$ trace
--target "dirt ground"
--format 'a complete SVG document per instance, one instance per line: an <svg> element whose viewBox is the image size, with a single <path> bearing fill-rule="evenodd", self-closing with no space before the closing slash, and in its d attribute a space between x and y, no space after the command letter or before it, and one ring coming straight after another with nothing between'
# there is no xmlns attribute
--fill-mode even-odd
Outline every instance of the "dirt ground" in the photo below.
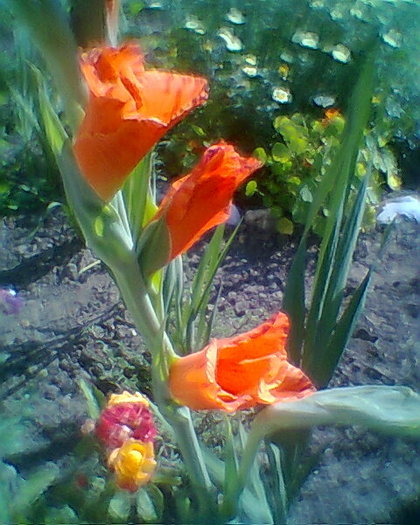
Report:
<svg viewBox="0 0 420 525"><path fill-rule="evenodd" d="M64 215L56 210L36 231L27 219L4 219L0 224L0 287L12 286L24 302L20 314L0 316L0 400L4 417L21 414L25 432L25 453L13 463L22 471L47 461L57 461L74 447L80 426L86 417L86 405L77 383L80 378L88 379L106 393L124 388L136 388L139 377L145 391L149 383L148 356L119 298L118 292L102 265L87 266L96 260L76 236ZM290 522L296 524L323 523L419 523L420 448L413 442L386 438L352 428L344 429L325 428L314 431L312 447L321 452L319 464L309 477L290 511ZM387 251L378 265L364 312L332 383L338 385L383 384L419 387L420 244L418 240L420 225L402 220L396 227ZM294 247L294 243L262 227L259 218L248 216L219 274L223 284L223 296L214 335L230 335L256 325L281 308L283 290ZM361 236L348 286L349 291L363 278L378 249L381 234L379 230ZM191 254L189 264L192 269L200 257L199 251ZM315 255L312 248L309 260Z"/></svg>

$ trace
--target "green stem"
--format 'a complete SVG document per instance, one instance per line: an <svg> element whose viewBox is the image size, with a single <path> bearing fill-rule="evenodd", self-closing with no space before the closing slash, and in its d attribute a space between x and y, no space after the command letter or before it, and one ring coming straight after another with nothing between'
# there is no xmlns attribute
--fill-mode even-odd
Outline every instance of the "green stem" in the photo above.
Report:
<svg viewBox="0 0 420 525"><path fill-rule="evenodd" d="M162 329L146 290L140 270L134 256L126 261L116 261L116 264L111 264L110 268L125 304L132 316L133 320L138 332L145 338L145 342L152 351L155 351L157 346L156 341L162 337ZM167 345L168 350L172 348L168 339ZM166 340L168 335L164 334Z"/></svg>
<svg viewBox="0 0 420 525"><path fill-rule="evenodd" d="M168 337L157 317L149 297L137 262L134 258L131 260L111 266L114 277L124 301L132 316L138 332L142 334L151 350L153 358L152 377L155 401L163 415L173 427L181 453L200 502L208 501L207 496L212 487L189 411L186 407L177 407L171 399L168 390L168 379L170 362L176 355Z"/></svg>
<svg viewBox="0 0 420 525"><path fill-rule="evenodd" d="M210 504L209 499L209 495L213 492L213 488L204 460L196 433L192 423L191 414L187 407L179 407L168 401L157 400L157 403L162 413L174 430L179 448L194 489L195 489L200 506L208 506ZM154 392L156 391L154 384Z"/></svg>
<svg viewBox="0 0 420 525"><path fill-rule="evenodd" d="M225 496L223 504L223 511L226 516L236 515L240 496L245 488L249 475L251 469L255 460L261 440L261 434L258 432L250 432L244 450L241 461L240 462L237 476Z"/></svg>

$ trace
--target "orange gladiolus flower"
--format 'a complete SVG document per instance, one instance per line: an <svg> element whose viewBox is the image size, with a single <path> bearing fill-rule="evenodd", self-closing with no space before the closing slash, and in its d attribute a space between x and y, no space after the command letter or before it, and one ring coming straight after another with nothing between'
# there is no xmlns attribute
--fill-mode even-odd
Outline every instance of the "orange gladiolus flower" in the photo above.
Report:
<svg viewBox="0 0 420 525"><path fill-rule="evenodd" d="M143 157L166 132L186 115L190 110L207 100L207 82L204 78L144 69L143 57L137 45L129 43L118 48L108 47L92 48L81 55L81 69L89 90L89 100L84 118L77 134L74 145L74 152L81 171L95 191L105 200L110 200L123 183L125 179Z"/></svg>
<svg viewBox="0 0 420 525"><path fill-rule="evenodd" d="M229 208L235 191L241 183L263 164L256 159L241 157L232 146L222 141L206 150L197 166L193 169L191 173L175 181L161 203L155 219L163 217L168 228L171 243L169 260L184 252L197 242L202 235L212 228L224 222L229 216Z"/></svg>
<svg viewBox="0 0 420 525"><path fill-rule="evenodd" d="M280 312L258 327L246 333L229 338L212 340L203 350L178 359L173 364L170 371L169 384L172 395L176 401L193 409L218 409L228 412L253 407L259 404L271 404L281 401L290 401L307 396L315 391L315 387L307 376L300 369L288 363L285 347L289 329L289 322L287 316Z"/></svg>

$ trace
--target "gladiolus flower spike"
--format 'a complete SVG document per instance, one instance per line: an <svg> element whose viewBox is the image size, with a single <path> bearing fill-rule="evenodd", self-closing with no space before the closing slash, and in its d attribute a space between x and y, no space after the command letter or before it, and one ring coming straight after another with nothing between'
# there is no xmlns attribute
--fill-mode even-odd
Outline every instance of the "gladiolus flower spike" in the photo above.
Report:
<svg viewBox="0 0 420 525"><path fill-rule="evenodd" d="M144 69L143 55L137 45L132 42L117 48L105 46L91 49L82 54L80 60L81 70L89 90L89 99L85 115L74 142L74 152L81 171L89 183L102 199L109 201L122 185L126 178L140 161L166 132L182 119L187 113L207 99L207 81L203 78L198 77Z"/></svg>
<svg viewBox="0 0 420 525"><path fill-rule="evenodd" d="M207 148L200 161L191 172L172 183L171 187L161 203L157 213L152 222L161 219L166 225L170 244L168 256L166 261L159 261L156 257L145 264L146 273L151 273L159 268L163 264L167 263L190 248L194 244L209 230L227 220L230 215L230 207L234 193L244 180L262 165L257 159L250 157L242 157L231 145L222 141Z"/></svg>
<svg viewBox="0 0 420 525"><path fill-rule="evenodd" d="M281 401L292 401L312 394L316 390L309 378L298 368L288 362L285 346L289 330L289 320L284 313L279 312L266 322L246 333L225 339L212 339L208 345L200 351L178 359L171 367L169 380L172 396L178 402L195 410L208 409L219 409L230 413L240 409L250 408L262 404L269 405Z"/></svg>

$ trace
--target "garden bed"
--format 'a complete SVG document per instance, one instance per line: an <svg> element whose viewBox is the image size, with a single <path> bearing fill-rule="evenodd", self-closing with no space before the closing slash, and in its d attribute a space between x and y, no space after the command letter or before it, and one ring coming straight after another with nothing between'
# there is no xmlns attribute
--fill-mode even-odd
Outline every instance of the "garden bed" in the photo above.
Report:
<svg viewBox="0 0 420 525"><path fill-rule="evenodd" d="M48 461L61 462L76 444L81 425L87 416L86 402L77 384L80 378L89 380L105 393L125 388L149 391L148 356L119 298L119 293L101 263L87 268L95 259L79 240L63 214L55 211L34 234L28 219L5 219L0 226L0 286L12 286L25 303L19 315L0 316L1 394L4 417L20 415L24 428L25 450L19 457L9 459L22 472ZM290 513L291 523L415 523L419 513L418 486L420 470L418 445L413 442L387 438L354 429L328 429L315 430L312 448L320 451L319 464L309 476ZM333 385L396 384L417 388L420 383L418 333L420 278L418 271L420 252L418 240L419 225L403 221L397 224L385 255L378 265L365 309L333 380ZM287 274L295 246L295 242L261 227L261 220L250 214L244 223L219 273L224 288L213 335L230 335L255 326L280 308ZM348 286L355 287L365 274L369 263L375 259L381 236L379 230L361 236ZM199 247L190 255L189 266L193 268L201 256ZM308 253L309 261L316 251L314 246Z"/></svg>

